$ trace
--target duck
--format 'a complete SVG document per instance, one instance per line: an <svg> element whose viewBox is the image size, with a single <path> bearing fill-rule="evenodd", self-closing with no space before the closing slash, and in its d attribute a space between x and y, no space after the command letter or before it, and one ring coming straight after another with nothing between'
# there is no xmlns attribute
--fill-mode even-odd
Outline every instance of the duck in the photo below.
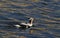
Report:
<svg viewBox="0 0 60 38"><path fill-rule="evenodd" d="M14 26L18 28L22 27L25 28L31 28L29 27L33 26L33 22L34 18L29 18L29 19L28 23L24 23L26 22L15 25Z"/></svg>

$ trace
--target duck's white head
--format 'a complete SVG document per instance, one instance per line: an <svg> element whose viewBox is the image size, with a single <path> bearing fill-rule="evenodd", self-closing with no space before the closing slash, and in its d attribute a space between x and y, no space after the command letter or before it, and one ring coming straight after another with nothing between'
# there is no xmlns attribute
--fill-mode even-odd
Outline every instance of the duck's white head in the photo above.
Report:
<svg viewBox="0 0 60 38"><path fill-rule="evenodd" d="M35 18L29 18L29 23L32 24L34 19Z"/></svg>
<svg viewBox="0 0 60 38"><path fill-rule="evenodd" d="M29 20L33 20L32 16L30 19L29 17Z"/></svg>

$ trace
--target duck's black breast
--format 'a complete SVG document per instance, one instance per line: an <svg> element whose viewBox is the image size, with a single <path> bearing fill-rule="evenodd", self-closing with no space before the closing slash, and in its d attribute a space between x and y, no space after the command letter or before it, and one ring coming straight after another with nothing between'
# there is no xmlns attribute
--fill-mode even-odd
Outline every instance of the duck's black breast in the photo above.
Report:
<svg viewBox="0 0 60 38"><path fill-rule="evenodd" d="M26 25L20 25L22 28L26 28ZM30 26L27 27L30 28Z"/></svg>

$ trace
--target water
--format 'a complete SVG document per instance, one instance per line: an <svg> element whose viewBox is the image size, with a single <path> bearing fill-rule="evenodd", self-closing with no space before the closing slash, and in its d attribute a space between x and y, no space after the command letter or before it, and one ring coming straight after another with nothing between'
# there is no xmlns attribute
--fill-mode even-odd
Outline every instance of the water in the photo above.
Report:
<svg viewBox="0 0 60 38"><path fill-rule="evenodd" d="M51 1L45 0L0 0L0 38L60 38L60 1L58 0L49 0ZM35 27L27 28L29 29L21 28L17 29L16 27L10 27L8 26L12 26L17 23L24 22L28 22L28 19L29 17L33 17L34 19L34 24L33 22L34 26Z"/></svg>

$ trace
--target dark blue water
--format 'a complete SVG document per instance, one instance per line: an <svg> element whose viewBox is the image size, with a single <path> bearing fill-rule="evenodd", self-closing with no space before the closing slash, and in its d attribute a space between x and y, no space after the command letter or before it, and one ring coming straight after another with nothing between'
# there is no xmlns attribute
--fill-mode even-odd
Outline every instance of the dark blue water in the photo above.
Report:
<svg viewBox="0 0 60 38"><path fill-rule="evenodd" d="M60 38L60 1L58 0L0 0L0 38ZM29 29L21 28L17 29L16 27L9 27L17 23L24 22L28 22L28 18L29 18L32 17L34 18L34 24L33 22L34 26L35 27L27 28Z"/></svg>

